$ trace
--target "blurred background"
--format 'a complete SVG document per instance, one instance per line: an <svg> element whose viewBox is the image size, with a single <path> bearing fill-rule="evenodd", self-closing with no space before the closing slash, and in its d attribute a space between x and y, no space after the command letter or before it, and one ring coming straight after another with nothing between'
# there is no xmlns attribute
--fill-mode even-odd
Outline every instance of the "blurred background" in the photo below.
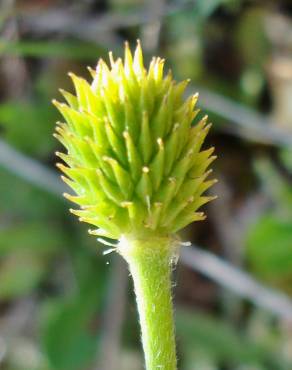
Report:
<svg viewBox="0 0 292 370"><path fill-rule="evenodd" d="M56 160L54 152L61 148L52 136L55 122L60 117L51 103L52 98L60 99L59 87L73 91L66 72L71 71L89 78L86 66L94 67L99 57L107 58L108 49L121 56L124 40L128 40L133 47L137 38L141 39L148 62L153 54L165 58L176 79L192 78L188 93L200 91L199 108L208 113L214 125L206 146L215 145L218 158L213 167L219 182L213 190L220 197L207 207L208 221L193 225L184 231L181 238L192 241L192 246L183 248L175 275L175 304L179 365L180 370L292 370L292 38L292 3L288 0L72 0L0 0L0 327L0 369L8 370L143 370L143 361L140 347L136 308L131 284L124 262L113 254L102 255L106 248L87 235L87 228L68 213L69 204L61 196L64 189L54 165Z"/></svg>

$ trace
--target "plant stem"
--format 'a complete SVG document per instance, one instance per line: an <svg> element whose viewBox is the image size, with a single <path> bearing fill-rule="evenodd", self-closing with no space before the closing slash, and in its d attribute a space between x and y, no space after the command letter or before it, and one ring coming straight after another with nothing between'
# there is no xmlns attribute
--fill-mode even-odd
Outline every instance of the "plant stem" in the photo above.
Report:
<svg viewBox="0 0 292 370"><path fill-rule="evenodd" d="M177 370L172 301L171 290L171 266L174 253L174 243L172 239L155 237L150 239L123 239L119 246L119 250L128 263L130 272L133 279L140 321L142 337L142 342L145 356L146 370Z"/></svg>

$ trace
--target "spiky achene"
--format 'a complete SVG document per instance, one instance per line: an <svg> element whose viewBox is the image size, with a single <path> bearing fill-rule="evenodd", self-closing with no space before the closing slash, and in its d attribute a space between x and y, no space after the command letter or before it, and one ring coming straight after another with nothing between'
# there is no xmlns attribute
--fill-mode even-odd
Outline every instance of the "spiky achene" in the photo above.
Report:
<svg viewBox="0 0 292 370"><path fill-rule="evenodd" d="M153 58L148 69L144 67L141 47L139 41L133 57L126 43L124 62L120 59L114 60L110 52L110 68L103 60L99 60L96 70L89 69L93 79L92 84L70 72L77 96L61 90L67 104L53 101L65 119L66 123L58 123L55 136L65 146L67 153L56 153L66 164L57 164L66 176L62 178L73 190L75 195L64 194L66 197L80 206L80 210L72 210L81 220L97 227L92 234L118 239L123 235L141 236L146 235L164 236L175 233L193 221L203 220L206 216L196 210L213 197L202 195L216 180L206 180L210 173L207 169L216 156L212 156L213 148L201 151L201 147L210 128L206 117L194 122L199 111L195 108L198 97L197 93L184 101L183 94L189 81L175 82L170 72L165 77L163 73L164 61L159 58Z"/></svg>

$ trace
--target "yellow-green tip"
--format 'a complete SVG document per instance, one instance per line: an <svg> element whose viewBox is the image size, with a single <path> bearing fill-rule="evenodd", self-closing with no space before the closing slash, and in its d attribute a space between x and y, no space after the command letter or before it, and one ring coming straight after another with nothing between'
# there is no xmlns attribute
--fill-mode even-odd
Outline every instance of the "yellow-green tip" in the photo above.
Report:
<svg viewBox="0 0 292 370"><path fill-rule="evenodd" d="M115 60L110 52L110 67L100 58L95 70L88 68L93 78L91 83L69 72L74 84L76 95L60 90L67 104L53 101L65 119L65 123L57 123L55 137L66 147L66 154L62 153L57 154L65 164L57 164L66 176L62 179L73 189L74 195L65 194L66 198L79 205L80 210L71 210L83 221L95 226L97 230L90 230L92 234L118 239L123 235L131 235L135 237L146 235L165 236L173 234L193 221L203 220L206 216L197 209L214 197L202 195L216 181L206 179L211 172L206 170L215 158L213 154L214 148L200 150L210 127L206 117L196 121L198 111L195 107L199 94L191 96L186 100L182 97L189 80L176 83L170 73L163 75L164 60L154 57L147 70L144 66L141 46L138 40L136 49L133 56L126 42L124 61L120 59Z"/></svg>

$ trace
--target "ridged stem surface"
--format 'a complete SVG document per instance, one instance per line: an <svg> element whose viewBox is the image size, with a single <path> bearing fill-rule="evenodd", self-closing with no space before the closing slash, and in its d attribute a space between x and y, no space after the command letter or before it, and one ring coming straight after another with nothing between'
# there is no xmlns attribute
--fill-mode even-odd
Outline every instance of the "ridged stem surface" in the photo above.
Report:
<svg viewBox="0 0 292 370"><path fill-rule="evenodd" d="M120 248L120 252L127 261L133 279L140 321L143 347L145 356L146 370L177 370L172 301L171 288L171 274L174 249L171 240L167 238L154 238L150 240L141 239L137 240L131 240L125 239L121 241Z"/></svg>

